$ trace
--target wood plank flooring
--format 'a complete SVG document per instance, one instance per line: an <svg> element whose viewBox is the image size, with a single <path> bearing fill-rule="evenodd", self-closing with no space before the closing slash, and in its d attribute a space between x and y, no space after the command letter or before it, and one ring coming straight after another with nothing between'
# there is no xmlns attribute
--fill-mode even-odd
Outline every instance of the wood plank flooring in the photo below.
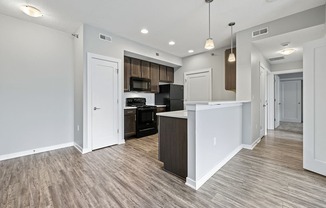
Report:
<svg viewBox="0 0 326 208"><path fill-rule="evenodd" d="M157 159L157 135L139 139L128 140L125 145L119 145L82 155L73 147L0 162L0 208L14 207L12 208L24 207L143 207L254 207L326 207L326 178L302 169L302 142L273 136L269 136L261 141L253 151L247 150L242 150L228 163L197 191L191 189L184 185L184 181L162 170L162 164Z"/></svg>

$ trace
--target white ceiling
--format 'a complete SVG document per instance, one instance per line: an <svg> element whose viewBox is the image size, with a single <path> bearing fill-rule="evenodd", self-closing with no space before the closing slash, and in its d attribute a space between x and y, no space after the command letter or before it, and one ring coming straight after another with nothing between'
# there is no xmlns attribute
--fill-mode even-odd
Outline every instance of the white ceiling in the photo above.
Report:
<svg viewBox="0 0 326 208"><path fill-rule="evenodd" d="M151 47L182 57L188 56L187 50L192 49L197 53L205 51L204 46L205 39L208 37L208 6L204 0L89 0L0 0L0 13L40 24L71 33L75 31L82 22L105 29L115 34ZM227 24L232 21L236 21L235 32L242 30L270 21L315 7L325 4L325 0L279 0L268 2L265 0L215 0L211 5L211 17L212 37L214 40L217 48L228 46L230 41L230 30ZM24 15L19 9L20 5L26 4L26 2L41 9L44 14L42 18L37 19ZM149 34L145 35L140 33L140 29L145 27L149 30ZM168 42L173 39L177 45L169 47Z"/></svg>
<svg viewBox="0 0 326 208"><path fill-rule="evenodd" d="M292 62L299 61L303 60L303 44L310 41L323 37L325 34L325 28L323 24L318 26L312 27L284 34L267 38L260 40L252 42L261 52L266 59L284 56L277 52L285 48L294 48L297 50L292 54L284 57L286 59L275 61L269 61L270 64L279 64ZM286 42L290 42L289 47L283 47L281 44Z"/></svg>

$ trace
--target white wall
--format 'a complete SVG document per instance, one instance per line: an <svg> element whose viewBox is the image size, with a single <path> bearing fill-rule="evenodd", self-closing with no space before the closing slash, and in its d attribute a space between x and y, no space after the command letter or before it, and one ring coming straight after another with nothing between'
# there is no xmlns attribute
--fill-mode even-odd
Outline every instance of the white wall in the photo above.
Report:
<svg viewBox="0 0 326 208"><path fill-rule="evenodd" d="M187 72L194 71L207 68L212 68L212 86L213 100L219 101L220 100L235 100L235 92L225 90L225 72L224 57L224 53L225 49L220 49L212 51L191 56L183 59L183 66L180 68L175 70L175 74L174 76L176 84L184 85L184 73ZM210 55L214 52L214 56Z"/></svg>
<svg viewBox="0 0 326 208"><path fill-rule="evenodd" d="M303 61L295 61L297 62L292 62L280 64L273 64L271 65L271 69L270 69L272 72L288 70L299 69L303 69Z"/></svg>
<svg viewBox="0 0 326 208"><path fill-rule="evenodd" d="M14 153L44 147L66 143L73 142L73 85L74 81L73 76L73 42L71 34L64 33L59 31L6 16L0 15L0 98L0 155Z"/></svg>

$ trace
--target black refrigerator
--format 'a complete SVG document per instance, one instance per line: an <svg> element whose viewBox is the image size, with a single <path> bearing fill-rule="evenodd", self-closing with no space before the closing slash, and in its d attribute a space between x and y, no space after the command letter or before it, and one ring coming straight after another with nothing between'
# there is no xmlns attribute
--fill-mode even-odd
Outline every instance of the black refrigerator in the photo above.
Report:
<svg viewBox="0 0 326 208"><path fill-rule="evenodd" d="M160 90L159 93L155 94L155 104L158 105L166 105L167 112L168 111L173 111L184 110L184 101L183 103L184 95L184 89L183 85L169 84L165 84L167 85L161 85L159 86Z"/></svg>

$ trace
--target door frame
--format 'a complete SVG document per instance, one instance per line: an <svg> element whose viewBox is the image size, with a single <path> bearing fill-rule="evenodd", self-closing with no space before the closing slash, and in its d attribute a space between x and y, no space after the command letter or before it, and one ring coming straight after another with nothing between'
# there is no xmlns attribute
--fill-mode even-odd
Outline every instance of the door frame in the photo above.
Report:
<svg viewBox="0 0 326 208"><path fill-rule="evenodd" d="M210 83L209 82L210 87L210 91L209 93L210 97L208 101L211 101L212 99L212 68L204 68L206 69L202 69L193 71L185 72L184 75L184 99L186 102L188 98L187 97L187 90L186 81L186 77L193 74L198 74L207 72L209 73L209 77Z"/></svg>
<svg viewBox="0 0 326 208"><path fill-rule="evenodd" d="M98 59L110 62L115 62L118 66L117 74L118 72L117 81L118 86L117 87L117 94L118 124L118 144L121 144L125 142L123 136L123 116L122 112L123 108L123 102L121 102L122 98L123 83L122 81L123 79L122 75L123 71L121 69L121 60L114 58L101 55L87 52L87 65L84 83L86 83L84 86L84 99L83 101L84 105L83 109L84 115L83 121L86 128L83 133L83 149L85 149L85 152L91 152L92 150L92 121L91 117L92 113L91 98L92 98L91 83L91 75L90 71L91 65L91 59Z"/></svg>
<svg viewBox="0 0 326 208"><path fill-rule="evenodd" d="M260 128L259 131L260 138L266 135L267 135L268 123L269 109L268 111L269 105L268 98L269 100L268 91L268 76L270 72L268 68L266 67L261 63L260 62L259 75L259 85L261 88L261 70L265 71L264 72L264 103L265 107L263 107L264 109L264 128L262 133ZM260 108L262 104L261 101L261 89L260 87L259 100ZM261 120L261 110L259 110L260 114L259 112L260 119L259 117L260 122L260 126L262 125Z"/></svg>

